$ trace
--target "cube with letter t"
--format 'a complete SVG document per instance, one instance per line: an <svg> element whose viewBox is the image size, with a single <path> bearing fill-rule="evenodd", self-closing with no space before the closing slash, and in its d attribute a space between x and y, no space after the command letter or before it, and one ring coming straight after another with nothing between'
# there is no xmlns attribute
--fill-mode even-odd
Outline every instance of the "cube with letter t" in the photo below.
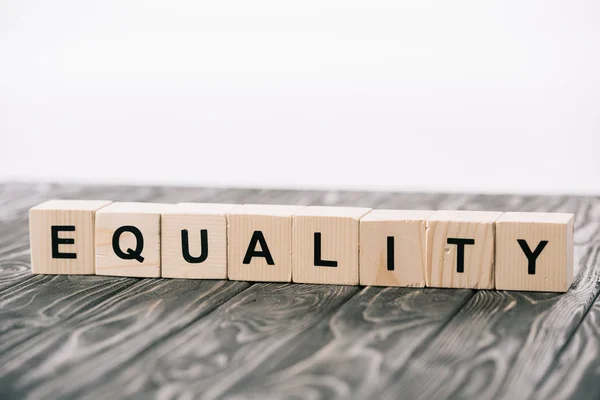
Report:
<svg viewBox="0 0 600 400"><path fill-rule="evenodd" d="M574 215L565 213L537 213L507 212L497 222L496 240L497 244L496 257L496 289L503 290L541 291L554 292L566 292L573 281L574 253L573 254Z"/></svg>
<svg viewBox="0 0 600 400"><path fill-rule="evenodd" d="M494 234L495 222L503 214L499 212L472 211L438 211L427 220L427 271L426 278L428 287L466 288L479 289L491 289L495 288L494 277L494 256L495 238Z"/></svg>
<svg viewBox="0 0 600 400"><path fill-rule="evenodd" d="M94 223L96 212L111 203L110 201L82 200L51 200L31 208L29 215L32 269L32 273L53 274L94 274Z"/></svg>

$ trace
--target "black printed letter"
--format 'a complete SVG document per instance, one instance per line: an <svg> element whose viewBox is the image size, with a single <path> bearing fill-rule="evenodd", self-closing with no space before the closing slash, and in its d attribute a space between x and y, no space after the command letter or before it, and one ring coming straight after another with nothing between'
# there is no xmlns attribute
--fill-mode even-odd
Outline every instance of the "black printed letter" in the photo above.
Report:
<svg viewBox="0 0 600 400"><path fill-rule="evenodd" d="M394 269L394 237L392 236L388 236L387 239L387 270L389 271L393 271Z"/></svg>
<svg viewBox="0 0 600 400"><path fill-rule="evenodd" d="M115 231L113 235L112 242L113 250L118 257L127 260L134 259L141 263L145 260L141 255L144 245L144 241L143 236L141 232L137 227L133 226L121 226ZM128 248L125 253L121 250L119 242L120 236L125 232L130 232L135 236L136 240L136 246L135 250Z"/></svg>
<svg viewBox="0 0 600 400"><path fill-rule="evenodd" d="M189 263L201 263L205 261L208 256L208 237L207 230L203 229L200 231L201 247L201 253L199 257L194 257L190 255L189 246L189 238L187 230L181 230L182 250L183 258Z"/></svg>
<svg viewBox="0 0 600 400"><path fill-rule="evenodd" d="M517 239L520 246L528 260L528 274L534 275L536 271L536 261L539 256L545 247L548 244L548 240L541 240L536 248L532 253L526 241L522 239Z"/></svg>
<svg viewBox="0 0 600 400"><path fill-rule="evenodd" d="M321 260L321 232L315 232L314 235L314 266L333 267L337 267L338 265L337 261Z"/></svg>
<svg viewBox="0 0 600 400"><path fill-rule="evenodd" d="M268 247L262 231L254 231L247 251L243 260L243 264L250 264L252 257L264 257L266 260L268 265L274 265L273 259ZM256 248L257 243L260 243L261 251L257 251Z"/></svg>
<svg viewBox="0 0 600 400"><path fill-rule="evenodd" d="M450 238L447 239L447 244L457 245L457 273L464 273L464 245L474 245L476 240L472 239Z"/></svg>
<svg viewBox="0 0 600 400"><path fill-rule="evenodd" d="M75 240L72 238L59 238L57 234L61 231L66 231L71 232L75 231L75 226L51 226L51 240L52 254L52 258L59 259L76 259L76 253L61 253L59 250L59 244L74 244Z"/></svg>

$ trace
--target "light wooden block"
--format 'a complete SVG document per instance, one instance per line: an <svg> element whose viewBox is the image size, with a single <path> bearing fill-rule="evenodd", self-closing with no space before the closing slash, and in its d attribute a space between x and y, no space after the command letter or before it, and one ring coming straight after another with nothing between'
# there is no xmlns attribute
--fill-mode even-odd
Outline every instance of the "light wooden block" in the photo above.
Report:
<svg viewBox="0 0 600 400"><path fill-rule="evenodd" d="M51 200L31 208L29 214L32 272L38 274L95 274L94 239L94 227L95 215L98 210L110 204L110 201L80 200Z"/></svg>
<svg viewBox="0 0 600 400"><path fill-rule="evenodd" d="M433 287L485 289L491 289L495 287L494 271L495 223L503 213L499 212L471 211L438 211L427 220L427 286Z"/></svg>
<svg viewBox="0 0 600 400"><path fill-rule="evenodd" d="M292 278L294 282L302 283L359 285L359 220L371 210L368 208L310 206L294 214L293 247L293 267Z"/></svg>
<svg viewBox="0 0 600 400"><path fill-rule="evenodd" d="M418 210L374 210L360 219L360 243L359 272L361 285L421 287L425 287L426 249L426 220L435 212Z"/></svg>
<svg viewBox="0 0 600 400"><path fill-rule="evenodd" d="M235 205L229 204L187 203L181 203L170 207L161 214L161 276L167 278L210 279L227 279L227 222L226 215L234 209Z"/></svg>
<svg viewBox="0 0 600 400"><path fill-rule="evenodd" d="M573 281L574 257L574 215L563 213L528 213L510 212L505 214L496 222L496 289L502 290L538 291L555 292L566 292L569 288Z"/></svg>
<svg viewBox="0 0 600 400"><path fill-rule="evenodd" d="M228 278L234 280L276 282L291 282L292 258L292 216L298 211L305 207L302 206L264 205L245 205L235 208L228 216Z"/></svg>
<svg viewBox="0 0 600 400"><path fill-rule="evenodd" d="M114 203L96 212L95 246L96 262L96 275L102 275L136 277L160 277L161 260L160 255L160 226L161 212L168 209L169 205L150 203L136 203L125 202L121 203Z"/></svg>

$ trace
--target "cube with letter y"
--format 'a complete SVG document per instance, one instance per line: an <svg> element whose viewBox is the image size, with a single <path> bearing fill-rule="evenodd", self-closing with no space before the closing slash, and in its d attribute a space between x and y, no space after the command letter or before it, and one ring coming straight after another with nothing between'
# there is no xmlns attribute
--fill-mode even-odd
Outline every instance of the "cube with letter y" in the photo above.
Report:
<svg viewBox="0 0 600 400"><path fill-rule="evenodd" d="M292 278L294 282L301 283L332 284L358 285L359 281L359 219L370 211L370 208L310 206L294 214L293 248L293 263Z"/></svg>
<svg viewBox="0 0 600 400"><path fill-rule="evenodd" d="M118 202L101 209L96 215L95 243L96 267L96 275L104 275L134 277L160 277L160 224L161 212L169 207L165 204Z"/></svg>
<svg viewBox="0 0 600 400"><path fill-rule="evenodd" d="M51 200L31 208L29 214L32 272L44 274L94 274L94 226L96 211L112 203L108 201L83 200Z"/></svg>
<svg viewBox="0 0 600 400"><path fill-rule="evenodd" d="M496 240L497 244L496 257L496 289L503 290L541 291L556 292L566 292L573 281L574 255L573 251L574 215L566 213L540 213L506 212L497 222Z"/></svg>

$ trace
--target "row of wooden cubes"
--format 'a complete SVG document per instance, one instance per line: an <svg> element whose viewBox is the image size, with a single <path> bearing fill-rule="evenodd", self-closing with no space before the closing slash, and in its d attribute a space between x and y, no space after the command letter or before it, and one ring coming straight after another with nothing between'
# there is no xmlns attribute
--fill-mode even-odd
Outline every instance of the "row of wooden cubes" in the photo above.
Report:
<svg viewBox="0 0 600 400"><path fill-rule="evenodd" d="M215 279L330 284L523 290L565 292L573 281L573 214L464 211L372 210L368 208L266 205L241 205L196 203L164 204L76 200L52 200L30 209L32 272L46 274L92 274L117 276Z"/></svg>

